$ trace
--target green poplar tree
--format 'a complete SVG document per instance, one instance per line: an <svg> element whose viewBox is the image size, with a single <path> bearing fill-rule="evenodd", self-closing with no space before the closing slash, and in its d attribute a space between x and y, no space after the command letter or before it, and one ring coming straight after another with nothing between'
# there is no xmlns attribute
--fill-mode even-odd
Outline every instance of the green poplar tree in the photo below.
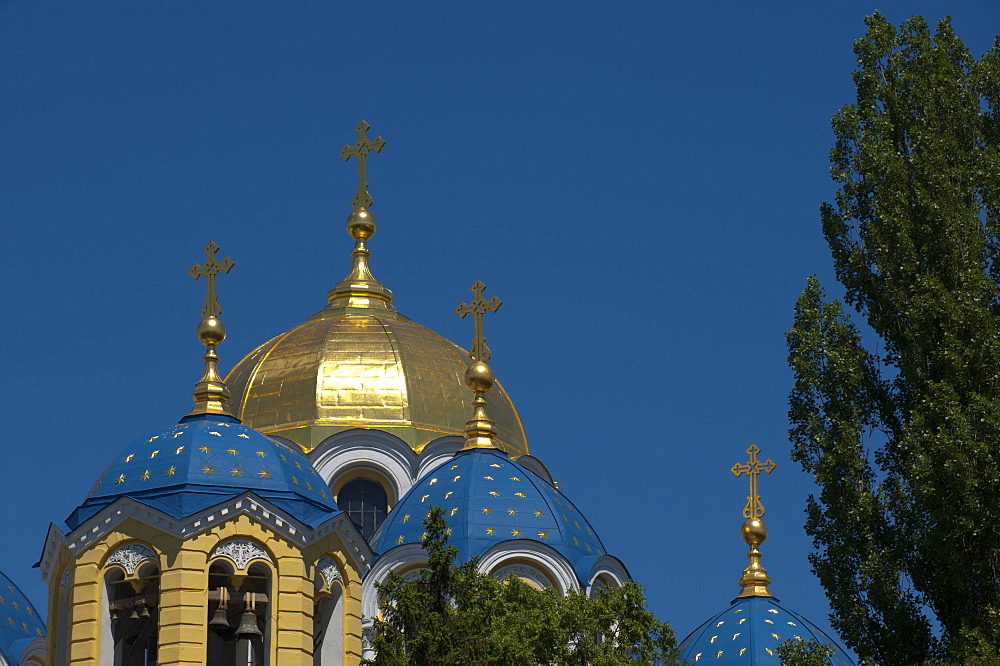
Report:
<svg viewBox="0 0 1000 666"><path fill-rule="evenodd" d="M909 664L944 658L987 664L1000 644L1000 378L1000 117L1000 40L984 57L974 59L945 19L933 33L919 16L895 26L878 13L867 18L867 34L855 42L857 102L842 108L832 119L837 142L831 153L833 179L840 185L834 203L821 206L822 224L846 302L864 319L860 330L838 301L829 301L813 277L796 303L793 328L786 334L795 382L790 398L792 456L814 475L820 493L808 499L806 528L816 548L810 559L832 605L834 626L857 654L880 663Z"/></svg>

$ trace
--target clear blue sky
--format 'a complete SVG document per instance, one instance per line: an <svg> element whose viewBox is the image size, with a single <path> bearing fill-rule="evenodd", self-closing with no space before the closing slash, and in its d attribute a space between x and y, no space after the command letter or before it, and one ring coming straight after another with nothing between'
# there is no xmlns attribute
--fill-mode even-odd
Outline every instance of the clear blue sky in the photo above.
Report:
<svg viewBox="0 0 1000 666"><path fill-rule="evenodd" d="M389 143L368 167L380 230L371 243L373 272L395 292L399 311L463 345L471 338L470 324L452 313L477 278L506 303L486 325L496 371L521 411L532 447L648 593L651 608L684 635L734 597L746 552L738 533L747 488L728 471L753 441L779 466L761 485L771 537L763 548L775 595L825 628L828 605L808 566L803 506L812 481L787 459L787 395L790 385L783 335L806 276L815 273L837 294L816 208L835 191L827 173L831 114L853 99L851 42L864 32L863 17L878 7L895 22L917 13L933 20L951 13L958 33L977 55L989 47L1000 23L996 2L640 2L313 2L4 0L0 5L0 202L2 307L4 462L0 467L0 566L42 608L45 591L32 565L38 558L49 521L64 520L112 457L135 437L182 417L200 370L201 348L194 334L204 289L185 274L210 238L238 264L218 285L230 338L219 350L225 370L259 343L299 323L325 305L325 292L347 273L351 244L343 229L356 174L337 154L362 117Z"/></svg>

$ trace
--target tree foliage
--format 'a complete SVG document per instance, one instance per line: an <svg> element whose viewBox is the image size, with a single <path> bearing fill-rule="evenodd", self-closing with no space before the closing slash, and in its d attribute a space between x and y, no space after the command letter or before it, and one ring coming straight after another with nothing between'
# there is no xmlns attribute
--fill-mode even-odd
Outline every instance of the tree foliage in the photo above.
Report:
<svg viewBox="0 0 1000 666"><path fill-rule="evenodd" d="M789 399L793 456L814 476L820 491L808 501L806 528L817 547L810 560L831 602L834 626L857 654L880 663L904 664L964 654L986 654L1000 645L1000 494L1000 236L1000 40L984 57L974 59L945 19L933 33L919 16L894 27L879 13L867 18L867 33L855 43L857 102L842 108L832 119L837 142L831 153L833 179L840 185L834 203L821 206L822 225L847 302L864 319L864 335L839 302L827 300L818 282L811 278L796 304L794 324L787 337L795 384Z"/></svg>
<svg viewBox="0 0 1000 666"><path fill-rule="evenodd" d="M790 639L778 644L776 651L779 657L782 666L830 666L829 657L833 656L836 650L828 644L813 639L803 640Z"/></svg>
<svg viewBox="0 0 1000 666"><path fill-rule="evenodd" d="M425 535L422 544L428 555L428 564L414 580L406 580L394 573L377 586L382 599L382 619L376 622L373 643L377 657L368 663L378 666L465 666L469 664L522 666L532 664L611 666L621 664L650 664L678 658L677 645L673 631L646 609L642 589L632 581L616 589L604 588L593 599L575 591L564 597L550 589L538 590L513 577L503 581L477 571L475 561L455 566L456 548L448 546L448 530L442 509L432 508L424 522Z"/></svg>

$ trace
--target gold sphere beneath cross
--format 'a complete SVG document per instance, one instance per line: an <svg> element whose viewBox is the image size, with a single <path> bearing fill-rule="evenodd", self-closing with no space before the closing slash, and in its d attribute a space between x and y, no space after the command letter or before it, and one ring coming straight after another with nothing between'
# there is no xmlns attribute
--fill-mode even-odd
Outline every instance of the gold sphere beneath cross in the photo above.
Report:
<svg viewBox="0 0 1000 666"><path fill-rule="evenodd" d="M366 240L375 234L377 226L374 215L364 207L360 207L350 213L346 221L347 231L354 240Z"/></svg>
<svg viewBox="0 0 1000 666"><path fill-rule="evenodd" d="M472 390L486 392L491 389L495 381L495 376L493 370L485 362L477 361L468 367L465 373L465 381L467 386Z"/></svg>
<svg viewBox="0 0 1000 666"><path fill-rule="evenodd" d="M200 341L205 345L219 345L226 339L226 331L222 321L215 317L207 317L200 321L197 328L197 333Z"/></svg>
<svg viewBox="0 0 1000 666"><path fill-rule="evenodd" d="M768 535L765 523L760 518L749 518L741 525L741 534L745 543L754 546L764 543Z"/></svg>

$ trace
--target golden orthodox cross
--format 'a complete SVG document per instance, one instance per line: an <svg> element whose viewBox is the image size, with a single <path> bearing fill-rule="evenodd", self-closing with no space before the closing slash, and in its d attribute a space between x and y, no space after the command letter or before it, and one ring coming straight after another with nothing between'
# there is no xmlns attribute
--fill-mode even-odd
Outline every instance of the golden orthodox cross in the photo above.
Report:
<svg viewBox="0 0 1000 666"><path fill-rule="evenodd" d="M491 352L485 343L486 339L483 335L482 321L483 315L487 310L496 312L503 303L495 295L488 300L483 298L482 293L487 286L478 280L470 287L476 297L469 303L460 303L455 311L463 320L469 313L474 315L474 336L473 345L469 353L470 358L474 363L479 361L486 362L491 358Z"/></svg>
<svg viewBox="0 0 1000 666"><path fill-rule="evenodd" d="M750 480L750 492L743 514L745 518L760 518L765 514L765 510L760 500L757 484L757 477L761 471L771 473L776 466L770 458L763 462L758 460L757 455L761 450L753 443L746 451L750 457L747 463L737 463L730 470L738 477L744 474L748 475Z"/></svg>
<svg viewBox="0 0 1000 666"><path fill-rule="evenodd" d="M222 311L219 305L215 287L215 279L218 272L227 273L235 266L234 261L227 256L221 261L217 260L216 253L219 248L214 242L210 241L204 250L208 258L204 264L194 264L188 273L196 280L204 276L207 280L207 293L202 314L204 318L221 316Z"/></svg>
<svg viewBox="0 0 1000 666"><path fill-rule="evenodd" d="M362 120L355 129L359 137L358 142L352 146L345 144L339 154L346 162L352 157L356 157L358 161L358 185L357 192L352 203L352 208L356 210L362 207L366 208L372 206L373 200L368 190L366 170L366 158L372 151L378 154L387 143L378 135L370 142L367 137L367 131L371 128L366 121Z"/></svg>

